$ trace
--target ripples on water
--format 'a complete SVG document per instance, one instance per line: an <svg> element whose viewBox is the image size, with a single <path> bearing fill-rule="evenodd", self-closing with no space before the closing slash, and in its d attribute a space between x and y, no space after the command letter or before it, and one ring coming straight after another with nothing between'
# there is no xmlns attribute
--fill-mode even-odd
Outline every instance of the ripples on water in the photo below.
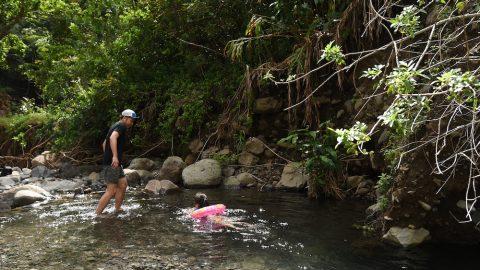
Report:
<svg viewBox="0 0 480 270"><path fill-rule="evenodd" d="M286 193L260 193L253 191L233 191L211 190L206 191L212 203L224 203L228 206L227 216L231 221L248 223L239 231L198 222L189 217L188 212L193 203L194 191L186 191L181 194L155 198L145 198L131 191L127 196L123 214L96 220L94 213L99 196L95 195L61 199L0 215L0 269L208 269L450 269L449 256L468 256L468 252L451 252L452 248L448 249L426 247L422 249L403 250L389 247L364 237L362 233L352 228L352 224L362 222L365 204L356 202L314 202L306 200L302 195ZM455 269L461 269L463 264L455 263ZM113 212L112 204L106 211Z"/></svg>

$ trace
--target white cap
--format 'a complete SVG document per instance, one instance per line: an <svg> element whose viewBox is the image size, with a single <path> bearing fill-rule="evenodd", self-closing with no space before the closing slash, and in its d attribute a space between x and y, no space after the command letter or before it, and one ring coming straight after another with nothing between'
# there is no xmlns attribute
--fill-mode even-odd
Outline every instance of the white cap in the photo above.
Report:
<svg viewBox="0 0 480 270"><path fill-rule="evenodd" d="M126 117L130 117L134 119L138 119L139 118L136 113L132 110L131 109L127 109L123 111L121 115Z"/></svg>

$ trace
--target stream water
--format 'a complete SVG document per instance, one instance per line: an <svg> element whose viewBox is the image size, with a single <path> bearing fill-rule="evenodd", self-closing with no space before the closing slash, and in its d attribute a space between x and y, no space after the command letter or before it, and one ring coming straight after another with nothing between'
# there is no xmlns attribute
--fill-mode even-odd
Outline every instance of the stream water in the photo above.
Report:
<svg viewBox="0 0 480 270"><path fill-rule="evenodd" d="M252 225L240 230L220 228L194 222L186 214L186 209L192 206L195 191L187 190L181 193L157 198L144 198L133 191L127 194L124 214L96 220L93 213L100 195L90 195L53 201L33 207L0 214L0 269L453 269L466 269L475 253L461 247L428 245L412 249L402 249L383 244L353 228L352 224L362 224L364 217L363 212L367 205L357 202L315 202L307 200L301 194L289 193L262 193L246 190L233 191L215 190L205 190L211 202L227 204L229 219L241 220Z"/></svg>

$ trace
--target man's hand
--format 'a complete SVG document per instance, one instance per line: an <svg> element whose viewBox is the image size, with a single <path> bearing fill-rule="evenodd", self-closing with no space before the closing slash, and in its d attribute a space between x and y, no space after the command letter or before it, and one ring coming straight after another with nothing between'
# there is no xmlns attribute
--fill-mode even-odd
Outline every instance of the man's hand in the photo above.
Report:
<svg viewBox="0 0 480 270"><path fill-rule="evenodd" d="M113 156L115 157L112 158L112 162L111 165L114 169L115 168L119 167L119 162L118 157Z"/></svg>

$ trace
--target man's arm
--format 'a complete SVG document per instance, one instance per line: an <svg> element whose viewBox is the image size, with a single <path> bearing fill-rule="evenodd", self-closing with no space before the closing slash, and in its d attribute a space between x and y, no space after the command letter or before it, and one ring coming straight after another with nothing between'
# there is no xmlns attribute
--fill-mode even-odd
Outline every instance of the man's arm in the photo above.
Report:
<svg viewBox="0 0 480 270"><path fill-rule="evenodd" d="M113 131L109 139L110 147L112 151L112 162L111 166L115 168L119 166L118 152L117 149L117 141L120 134L116 131Z"/></svg>

